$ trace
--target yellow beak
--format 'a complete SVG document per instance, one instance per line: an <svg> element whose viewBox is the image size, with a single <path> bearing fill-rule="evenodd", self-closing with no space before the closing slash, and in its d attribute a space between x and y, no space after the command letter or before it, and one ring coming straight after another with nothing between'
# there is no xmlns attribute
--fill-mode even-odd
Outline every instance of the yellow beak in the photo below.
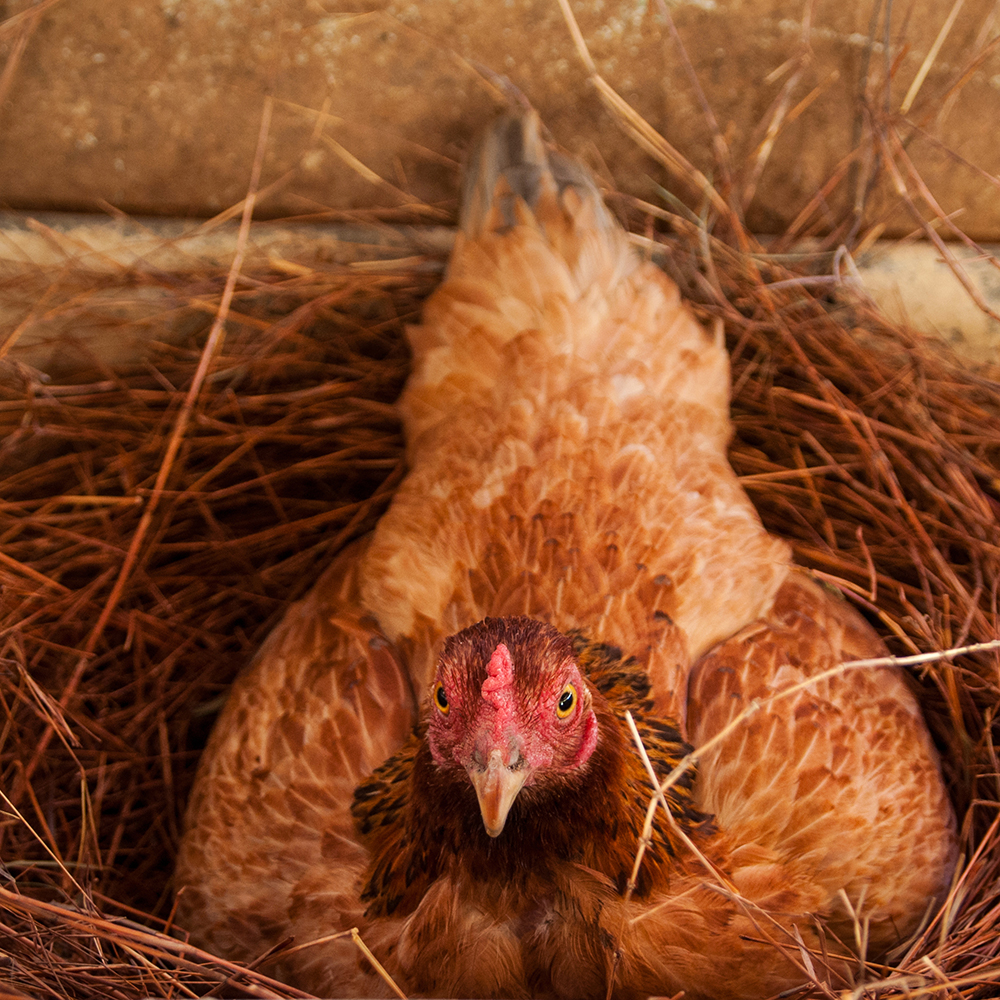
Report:
<svg viewBox="0 0 1000 1000"><path fill-rule="evenodd" d="M500 749L494 749L490 754L489 760L486 768L482 770L469 770L470 779L476 791L482 817L487 834L494 838L500 835L505 825L508 813L530 772L530 768L523 766L515 770L504 765Z"/></svg>

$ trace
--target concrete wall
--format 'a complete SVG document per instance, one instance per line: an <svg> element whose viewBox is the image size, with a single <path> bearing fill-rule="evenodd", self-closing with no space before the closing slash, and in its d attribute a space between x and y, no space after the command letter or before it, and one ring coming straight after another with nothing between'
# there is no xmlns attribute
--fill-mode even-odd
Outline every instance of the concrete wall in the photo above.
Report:
<svg viewBox="0 0 1000 1000"><path fill-rule="evenodd" d="M445 209L453 206L457 162L475 126L504 100L490 72L504 74L537 105L558 140L607 170L618 187L653 199L665 173L645 157L605 111L588 80L555 0L57 0L8 0L0 40L7 67L0 82L0 207L94 210L106 202L131 213L210 215L240 200L246 189L264 98L269 91L277 98L264 173L265 185L294 171L262 204L263 215L304 214L319 209L401 204L414 196ZM859 112L857 97L863 65L870 55L871 85L881 107L885 66L895 63L888 107L897 110L953 6L953 0L895 0L888 60L881 42L869 47L873 0L671 0L669 7L712 108L739 161L760 141L759 127L788 76L769 76L809 44L809 55L789 101L814 98L779 135L748 217L752 227L781 231L851 148ZM569 0L600 72L649 121L706 170L712 167L708 129L656 0ZM981 171L999 172L1000 53L989 52L943 115L941 99L973 57L1000 29L993 0L964 0L909 115ZM931 140L916 135L907 148L947 212L963 208L962 225L978 238L1000 240L1000 196L979 174L945 155ZM385 184L365 179L345 161L344 149L382 177ZM889 232L908 232L913 221L896 211Z"/></svg>

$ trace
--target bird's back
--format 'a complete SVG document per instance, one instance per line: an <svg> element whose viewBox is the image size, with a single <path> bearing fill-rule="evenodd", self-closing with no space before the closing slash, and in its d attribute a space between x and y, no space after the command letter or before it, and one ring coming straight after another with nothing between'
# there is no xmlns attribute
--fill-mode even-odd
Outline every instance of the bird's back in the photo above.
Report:
<svg viewBox="0 0 1000 1000"><path fill-rule="evenodd" d="M391 637L449 635L489 615L527 614L635 652L653 676L659 708L680 717L687 667L702 651L767 610L788 569L787 548L766 534L727 462L729 371L723 344L698 324L671 281L656 267L639 259L586 171L544 145L537 116L531 112L500 118L477 148L466 176L463 224L444 282L427 303L421 325L409 331L414 367L402 399L411 471L379 526L364 565L363 597ZM417 684L429 681L429 663L413 662Z"/></svg>

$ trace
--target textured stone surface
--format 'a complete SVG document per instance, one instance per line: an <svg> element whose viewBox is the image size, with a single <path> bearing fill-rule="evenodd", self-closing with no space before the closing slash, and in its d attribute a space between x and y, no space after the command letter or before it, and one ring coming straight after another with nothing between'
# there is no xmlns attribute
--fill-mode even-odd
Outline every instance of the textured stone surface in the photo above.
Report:
<svg viewBox="0 0 1000 1000"><path fill-rule="evenodd" d="M0 4L10 19L0 27L0 47L12 70L0 112L0 198L6 207L99 209L103 201L133 213L212 214L240 200L246 189L265 93L276 97L263 183L285 180L261 205L263 214L286 215L377 204L391 207L416 197L446 210L453 207L456 165L474 127L503 101L488 71L504 74L537 105L559 141L609 172L617 186L653 199L665 176L616 125L590 86L556 0L498 0L490 3L414 0L60 0L33 16L27 0ZM790 97L792 107L820 87L813 100L779 135L748 218L756 228L778 232L796 214L852 145L859 75L867 52L872 0L815 0L811 25L811 57ZM768 76L802 49L802 0L672 0L670 8L711 106L739 161L761 140L760 127L785 80ZM642 115L703 167L712 168L707 127L656 0L570 0L599 71ZM1000 119L1000 54L992 53L979 65L944 119L934 113L980 38L989 39L998 30L987 23L993 0L966 0L913 106L912 116L980 169L997 172L1000 150L985 123ZM927 140L917 138L909 148L947 212L963 207L965 228L981 238L1000 238L1000 199L975 171L955 166ZM898 107L953 4L939 0L894 5L892 106ZM377 183L347 165L336 143L385 179ZM881 76L886 61L880 43L872 51L871 66ZM897 212L891 229L906 232L913 222Z"/></svg>
<svg viewBox="0 0 1000 1000"><path fill-rule="evenodd" d="M1000 321L993 317L1000 314L1000 274L990 261L984 260L964 246L956 245L951 249L963 269L965 279L994 315L985 312L965 290L960 280L933 246L927 243L895 243L890 246L878 246L861 262L860 271L863 289L887 316L916 330L940 336L960 356L973 363L1000 363ZM1000 248L994 245L986 248L996 258Z"/></svg>

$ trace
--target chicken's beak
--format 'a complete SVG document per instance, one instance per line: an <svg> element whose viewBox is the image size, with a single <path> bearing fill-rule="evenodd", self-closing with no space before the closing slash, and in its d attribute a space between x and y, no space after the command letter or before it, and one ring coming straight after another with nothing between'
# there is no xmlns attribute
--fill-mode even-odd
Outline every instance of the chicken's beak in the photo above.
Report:
<svg viewBox="0 0 1000 1000"><path fill-rule="evenodd" d="M493 838L499 836L504 827L510 808L530 773L530 768L522 766L515 770L504 764L500 749L494 749L490 754L486 768L481 770L470 768L469 775L476 792L486 832Z"/></svg>

